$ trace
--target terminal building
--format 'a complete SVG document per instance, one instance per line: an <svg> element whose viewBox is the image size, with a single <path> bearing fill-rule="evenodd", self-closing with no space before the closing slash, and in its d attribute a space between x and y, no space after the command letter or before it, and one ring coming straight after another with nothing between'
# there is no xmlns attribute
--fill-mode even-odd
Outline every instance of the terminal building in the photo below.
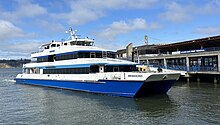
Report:
<svg viewBox="0 0 220 125"><path fill-rule="evenodd" d="M158 67L175 70L179 70L186 71L191 75L197 75L202 74L207 76L211 75L213 76L214 74L214 81L220 81L219 74L220 76L220 34L219 36L215 36L197 39L179 42L169 44L161 45L142 45L144 46L131 47L132 44L129 44L126 49L118 50L117 52L118 58L122 58L131 60L132 59L137 62L141 64L146 64L150 66ZM196 81L200 80L199 76ZM133 54L128 54L131 53Z"/></svg>

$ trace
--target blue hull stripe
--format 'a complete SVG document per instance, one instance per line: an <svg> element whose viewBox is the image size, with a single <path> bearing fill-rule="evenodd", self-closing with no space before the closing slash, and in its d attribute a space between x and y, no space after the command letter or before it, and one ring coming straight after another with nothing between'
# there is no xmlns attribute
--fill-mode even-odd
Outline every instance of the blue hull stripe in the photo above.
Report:
<svg viewBox="0 0 220 125"><path fill-rule="evenodd" d="M106 80L102 80L95 82L88 82L74 81L70 81L50 80L30 79L15 79L16 81L16 83L22 84L26 84L42 86L60 88L74 90L83 91L88 92L105 94L117 96L132 97L138 97L147 96L150 94L162 94L167 92L173 84L175 81L176 80L170 81L165 81L157 82L160 84L155 83L153 84L153 88L152 88L150 83L145 83L142 81L117 81L111 80L113 81ZM150 90L150 91L147 89L154 89L157 91ZM148 93L152 91L154 92L152 93ZM155 87L159 87L160 88L155 88Z"/></svg>

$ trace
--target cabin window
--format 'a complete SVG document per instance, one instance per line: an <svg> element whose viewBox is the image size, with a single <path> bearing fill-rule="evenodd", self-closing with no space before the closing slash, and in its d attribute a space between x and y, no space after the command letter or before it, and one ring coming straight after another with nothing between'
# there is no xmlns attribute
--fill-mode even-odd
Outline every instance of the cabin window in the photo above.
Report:
<svg viewBox="0 0 220 125"><path fill-rule="evenodd" d="M49 49L49 46L45 46L44 49Z"/></svg>
<svg viewBox="0 0 220 125"><path fill-rule="evenodd" d="M107 66L104 68L104 72L113 72L113 66Z"/></svg>
<svg viewBox="0 0 220 125"><path fill-rule="evenodd" d="M96 52L96 58L102 58L102 52Z"/></svg>
<svg viewBox="0 0 220 125"><path fill-rule="evenodd" d="M119 67L113 67L113 72L119 72Z"/></svg>
<svg viewBox="0 0 220 125"><path fill-rule="evenodd" d="M53 62L54 60L55 55L49 55L48 58L48 62Z"/></svg>
<svg viewBox="0 0 220 125"><path fill-rule="evenodd" d="M90 58L90 52L78 52L78 58Z"/></svg>
<svg viewBox="0 0 220 125"><path fill-rule="evenodd" d="M116 58L116 53L112 52L107 52L107 57L112 58Z"/></svg>
<svg viewBox="0 0 220 125"><path fill-rule="evenodd" d="M64 43L64 46L67 46L67 43Z"/></svg>
<svg viewBox="0 0 220 125"><path fill-rule="evenodd" d="M85 41L77 41L76 45L80 45L84 46L85 45Z"/></svg>
<svg viewBox="0 0 220 125"><path fill-rule="evenodd" d="M127 72L138 71L137 67L134 65L135 66L131 65L123 65L119 66L105 66L104 71L105 72Z"/></svg>
<svg viewBox="0 0 220 125"><path fill-rule="evenodd" d="M39 63L40 62L47 62L48 61L48 57L46 56L47 57L43 57L37 58L37 62Z"/></svg>
<svg viewBox="0 0 220 125"><path fill-rule="evenodd" d="M56 47L56 44L51 44L51 48Z"/></svg>
<svg viewBox="0 0 220 125"><path fill-rule="evenodd" d="M90 70L90 68L89 67L86 67L82 68L68 68L54 69L45 69L43 70L43 74L89 74Z"/></svg>
<svg viewBox="0 0 220 125"><path fill-rule="evenodd" d="M71 47L72 45L76 45L76 41L71 41L73 42L70 42Z"/></svg>
<svg viewBox="0 0 220 125"><path fill-rule="evenodd" d="M90 52L90 58L96 58L96 53L94 52Z"/></svg>
<svg viewBox="0 0 220 125"><path fill-rule="evenodd" d="M85 42L85 46L93 46L93 42Z"/></svg>
<svg viewBox="0 0 220 125"><path fill-rule="evenodd" d="M90 66L90 73L95 73L99 72L99 66L97 65L92 65L94 66Z"/></svg>
<svg viewBox="0 0 220 125"><path fill-rule="evenodd" d="M102 52L102 57L105 58L107 57L107 52L105 51Z"/></svg>
<svg viewBox="0 0 220 125"><path fill-rule="evenodd" d="M60 44L57 44L57 47L60 47Z"/></svg>

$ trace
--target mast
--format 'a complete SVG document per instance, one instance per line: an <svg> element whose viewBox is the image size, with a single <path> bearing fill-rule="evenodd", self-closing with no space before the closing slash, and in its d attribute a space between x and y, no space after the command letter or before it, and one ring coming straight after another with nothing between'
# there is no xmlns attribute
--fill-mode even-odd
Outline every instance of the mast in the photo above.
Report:
<svg viewBox="0 0 220 125"><path fill-rule="evenodd" d="M76 31L78 30L73 31L71 26L69 29L70 36L71 34L71 39L74 40L72 39L77 39Z"/></svg>

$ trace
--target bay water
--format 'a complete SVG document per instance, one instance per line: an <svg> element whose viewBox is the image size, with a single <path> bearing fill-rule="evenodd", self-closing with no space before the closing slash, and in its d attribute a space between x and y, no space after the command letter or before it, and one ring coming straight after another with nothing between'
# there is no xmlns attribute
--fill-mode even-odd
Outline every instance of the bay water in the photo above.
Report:
<svg viewBox="0 0 220 125"><path fill-rule="evenodd" d="M43 87L27 85L16 84L14 80L17 74L21 72L20 68L11 68L7 69L0 69L0 125L24 125L22 124L31 125L70 125L117 125L155 125L165 124L174 125L200 125L205 124L216 125L220 125L220 84L206 83L191 83L177 82L166 95L159 95L140 98L133 98L117 97L99 94L96 94L74 91Z"/></svg>

